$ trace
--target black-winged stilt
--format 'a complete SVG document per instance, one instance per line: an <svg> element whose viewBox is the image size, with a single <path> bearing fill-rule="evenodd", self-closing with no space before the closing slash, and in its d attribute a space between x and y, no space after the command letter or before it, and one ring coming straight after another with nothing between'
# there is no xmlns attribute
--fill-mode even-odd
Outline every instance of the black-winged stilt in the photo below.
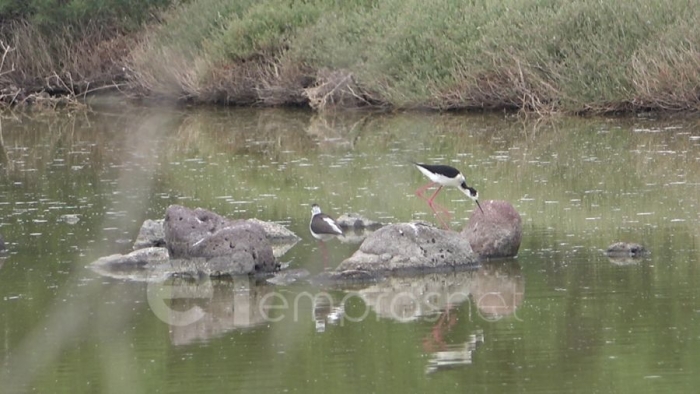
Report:
<svg viewBox="0 0 700 394"><path fill-rule="evenodd" d="M478 201L478 191L474 188L467 185L466 180L462 173L455 168L447 165L434 165L412 162L425 176L429 178L431 182L416 190L416 195L427 201L434 213L446 228L449 228L437 213L436 208L450 217L449 211L445 208L433 202L437 195L444 186L454 187L458 189L471 199L474 200L482 213L484 212ZM426 190L435 185L439 185L437 189L430 198L426 198L423 194Z"/></svg>
<svg viewBox="0 0 700 394"><path fill-rule="evenodd" d="M333 218L323 213L318 204L312 204L311 219L309 226L310 231L313 237L319 240L324 241L343 234L342 230Z"/></svg>
<svg viewBox="0 0 700 394"><path fill-rule="evenodd" d="M311 211L311 219L309 225L310 231L313 237L320 241L320 246L323 258L323 264L326 269L328 257L324 242L338 236L342 236L343 232L342 230L333 218L323 213L318 204L313 204Z"/></svg>

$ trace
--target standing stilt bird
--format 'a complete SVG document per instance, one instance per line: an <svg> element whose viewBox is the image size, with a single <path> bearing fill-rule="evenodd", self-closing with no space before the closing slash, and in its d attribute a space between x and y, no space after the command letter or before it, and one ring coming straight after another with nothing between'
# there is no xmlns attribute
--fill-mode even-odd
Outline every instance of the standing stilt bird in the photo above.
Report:
<svg viewBox="0 0 700 394"><path fill-rule="evenodd" d="M333 218L323 213L318 204L312 204L311 219L309 226L310 231L313 237L319 240L324 241L328 240L336 236L343 234L342 230Z"/></svg>
<svg viewBox="0 0 700 394"><path fill-rule="evenodd" d="M318 240L320 244L319 246L321 250L323 258L323 265L327 270L327 265L328 255L325 246L325 241L329 240L337 236L342 236L343 232L342 230L333 218L323 213L318 204L313 204L311 211L311 219L309 224L309 228L312 236Z"/></svg>
<svg viewBox="0 0 700 394"><path fill-rule="evenodd" d="M434 199L444 186L454 187L458 189L471 199L474 200L482 213L484 212L478 201L478 193L476 189L467 185L466 180L462 173L454 167L443 165L432 165L412 162L425 176L429 178L431 182L416 190L416 195L427 201L433 212L442 223L444 227L450 229L438 214L438 210L450 217L449 211L445 208L434 202ZM435 185L439 185L437 189L430 198L426 198L423 194L426 190Z"/></svg>

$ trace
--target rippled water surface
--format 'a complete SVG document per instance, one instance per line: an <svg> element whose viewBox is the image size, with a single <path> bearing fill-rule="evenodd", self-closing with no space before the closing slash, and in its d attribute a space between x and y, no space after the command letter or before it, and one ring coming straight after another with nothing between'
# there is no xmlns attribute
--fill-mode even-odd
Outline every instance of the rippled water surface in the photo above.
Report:
<svg viewBox="0 0 700 394"><path fill-rule="evenodd" d="M8 247L0 260L0 380L3 392L116 392L120 393L275 392L399 392L695 392L700 383L700 121L684 119L603 119L560 118L536 122L502 115L367 114L325 115L278 110L135 109L121 106L77 114L3 114L0 132L0 231ZM257 218L283 224L303 238L279 259L314 275L336 265L359 247L352 237L320 244L307 233L311 202L333 216L354 212L384 223L423 220L437 223L426 204L413 194L427 180L409 164L409 160L451 164L462 170L484 200L509 200L523 218L523 240L517 259L487 263L471 271L396 278L377 283L327 287L303 280L285 286L247 277L224 281L142 281L129 275L105 277L85 267L101 256L129 252L143 220L162 218L170 203L205 208L232 218ZM460 230L474 207L460 192L447 189L436 198L452 212L451 228ZM618 239L643 243L652 253L643 259L607 259L602 250Z"/></svg>

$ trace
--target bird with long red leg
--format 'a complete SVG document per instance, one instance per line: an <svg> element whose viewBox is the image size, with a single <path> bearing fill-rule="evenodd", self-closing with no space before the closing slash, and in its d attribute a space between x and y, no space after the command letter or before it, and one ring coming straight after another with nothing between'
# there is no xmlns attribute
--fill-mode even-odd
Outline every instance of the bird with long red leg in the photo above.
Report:
<svg viewBox="0 0 700 394"><path fill-rule="evenodd" d="M313 237L320 241L320 247L322 252L324 268L326 267L328 257L324 242L329 240L335 237L343 235L343 231L334 219L326 214L322 213L321 209L318 204L312 204L311 219L309 225L310 231Z"/></svg>
<svg viewBox="0 0 700 394"><path fill-rule="evenodd" d="M476 203L482 213L484 212L478 201L478 191L474 188L468 185L464 176L460 171L453 167L446 165L434 165L412 162L431 182L416 190L416 195L427 202L434 214L447 230L450 226L442 219L438 212L444 213L449 220L451 216L447 209L434 202L435 198L444 186L457 188ZM437 190L427 199L424 195L425 191L436 185L438 186Z"/></svg>

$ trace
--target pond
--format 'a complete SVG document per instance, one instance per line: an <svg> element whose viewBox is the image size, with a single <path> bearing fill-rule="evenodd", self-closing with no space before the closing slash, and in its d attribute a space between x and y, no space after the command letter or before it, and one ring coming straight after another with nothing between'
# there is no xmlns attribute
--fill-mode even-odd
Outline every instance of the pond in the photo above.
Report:
<svg viewBox="0 0 700 394"><path fill-rule="evenodd" d="M0 231L8 247L0 261L0 380L4 392L130 392L192 393L203 392L397 392L694 392L700 383L700 133L700 122L694 119L614 118L560 118L533 120L505 114L473 115L413 113L382 114L354 113L320 115L302 111L270 109L194 109L97 106L88 113L3 114L0 135ZM513 204L523 219L523 238L518 258L486 263L470 271L397 278L353 287L325 287L303 280L285 286L250 278L216 281L145 281L101 276L87 267L99 257L129 251L144 219L161 219L170 204L205 208L231 218L256 218L284 225L303 238L279 259L293 269L305 269L314 275L331 268L357 250L359 243L335 240L320 244L307 231L312 202L332 216L354 212L384 223L422 220L439 224L424 201L413 193L428 180L410 164L410 160L458 166L485 200L504 200ZM451 227L460 230L476 205L455 189L444 189L436 199L452 212ZM652 253L643 259L611 260L602 251L617 240L643 243Z"/></svg>

